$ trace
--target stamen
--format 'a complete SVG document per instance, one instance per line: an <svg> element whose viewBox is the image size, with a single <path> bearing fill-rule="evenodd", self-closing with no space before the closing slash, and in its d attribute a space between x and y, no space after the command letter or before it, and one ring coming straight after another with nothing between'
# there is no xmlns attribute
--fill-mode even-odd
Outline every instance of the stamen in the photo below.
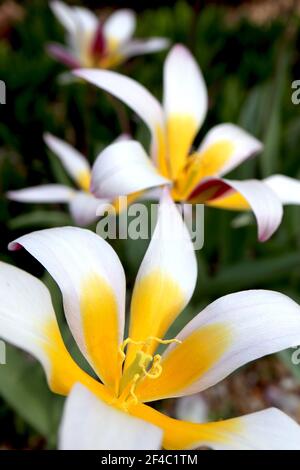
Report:
<svg viewBox="0 0 300 470"><path fill-rule="evenodd" d="M137 351L131 365L123 371L118 394L117 399L123 408L127 409L129 402L138 403L138 398L135 392L136 388L141 380L145 377L152 379L158 378L162 373L161 359L162 359L161 355L157 354L153 356L148 352L153 341L165 345L174 343L181 344L181 341L176 338L164 340L157 337L152 336L143 341L136 341L129 337L123 341L119 348L119 353L121 357L121 369L126 357L125 350L127 346L132 344L138 346L142 346Z"/></svg>
<svg viewBox="0 0 300 470"><path fill-rule="evenodd" d="M122 342L119 348L119 354L121 355L122 361L123 362L124 362L126 355L124 351L128 344L143 345L146 343L143 341L135 341L129 337L127 339Z"/></svg>
<svg viewBox="0 0 300 470"><path fill-rule="evenodd" d="M138 403L138 399L135 393L135 390L138 382L140 378L140 375L138 374L136 374L133 379L133 382L130 388L129 396L133 398L134 405Z"/></svg>
<svg viewBox="0 0 300 470"><path fill-rule="evenodd" d="M144 374L151 379L155 379L159 377L161 375L162 371L161 360L161 356L158 354L154 356L152 365L149 371L146 371L145 366L143 369Z"/></svg>
<svg viewBox="0 0 300 470"><path fill-rule="evenodd" d="M180 344L183 342L177 339L178 338L168 339L164 340L157 337L149 337L147 340L147 341L150 340L156 341L161 344L168 344L175 343Z"/></svg>

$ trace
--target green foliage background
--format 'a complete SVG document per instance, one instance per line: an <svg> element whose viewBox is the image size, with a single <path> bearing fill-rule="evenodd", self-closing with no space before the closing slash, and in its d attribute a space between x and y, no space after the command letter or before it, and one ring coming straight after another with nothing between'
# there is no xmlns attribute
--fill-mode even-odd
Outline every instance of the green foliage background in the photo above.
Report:
<svg viewBox="0 0 300 470"><path fill-rule="evenodd" d="M42 136L46 130L69 141L86 154L92 162L100 150L115 139L123 130L129 130L147 145L149 136L143 124L128 110L110 101L105 94L88 85L77 83L62 85L58 79L64 68L45 54L45 44L50 41L63 42L63 31L48 9L47 2L40 0L22 1L26 14L24 20L15 25L9 40L0 40L0 78L7 83L7 104L0 107L0 258L43 278L51 290L53 300L66 340L74 354L78 355L76 348L66 330L62 314L60 294L54 283L35 261L25 253L12 254L7 251L7 243L22 234L44 227L71 224L70 218L64 206L23 205L6 201L5 194L6 190L52 182L71 183L55 157L47 152ZM196 15L192 6L180 1L171 7L165 6L139 13L137 36L161 35L171 38L172 42L182 42L190 47L202 68L209 89L210 103L208 117L199 135L198 141L212 125L226 121L237 123L261 139L265 145L265 151L259 157L246 163L232 174L237 178L264 177L277 172L300 178L300 119L299 108L291 103L291 81L300 77L299 49L300 27L299 18L292 14L260 26L252 24L245 18L235 22L228 21L226 9L211 5L203 6ZM287 207L283 224L270 241L262 245L257 242L255 225L233 229L232 222L237 214L211 209L205 211L205 249L198 252L199 276L197 288L192 302L178 321L177 328L186 323L200 308L221 295L243 289L264 288L282 291L300 302L300 207ZM63 401L48 391L41 367L22 352L8 346L6 366L0 366L0 444L16 447L55 447L57 429ZM161 98L162 70L165 52L144 57L139 57L120 67L121 71L134 77ZM139 265L146 248L145 241L120 241L114 243L127 272L129 295ZM281 356L290 368L289 352ZM116 111L121 117L121 123L116 117ZM293 372L299 377L299 368Z"/></svg>

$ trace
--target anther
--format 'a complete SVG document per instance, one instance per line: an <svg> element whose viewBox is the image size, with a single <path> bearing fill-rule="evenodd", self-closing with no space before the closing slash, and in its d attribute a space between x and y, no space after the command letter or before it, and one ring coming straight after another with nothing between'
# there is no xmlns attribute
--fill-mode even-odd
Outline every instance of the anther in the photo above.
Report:
<svg viewBox="0 0 300 470"><path fill-rule="evenodd" d="M161 356L158 354L154 356L153 360L152 365L149 371L146 370L144 366L143 369L143 371L145 376L149 377L150 379L154 379L158 378L161 375L162 371L161 360Z"/></svg>

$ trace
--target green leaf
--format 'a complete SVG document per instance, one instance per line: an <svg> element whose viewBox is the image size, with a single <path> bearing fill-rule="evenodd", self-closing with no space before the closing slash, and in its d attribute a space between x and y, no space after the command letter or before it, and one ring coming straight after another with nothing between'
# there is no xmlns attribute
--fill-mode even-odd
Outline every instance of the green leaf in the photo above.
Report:
<svg viewBox="0 0 300 470"><path fill-rule="evenodd" d="M275 78L271 87L270 87L268 100L270 104L266 107L268 119L268 123L264 137L264 151L260 160L262 173L263 177L269 176L271 174L279 171L279 162L280 152L281 134L282 128L281 124L282 114L282 103L284 88L285 90L287 69L289 61L289 55L285 49L282 50L278 61Z"/></svg>
<svg viewBox="0 0 300 470"><path fill-rule="evenodd" d="M300 268L300 252L295 252L272 258L265 258L257 260L246 261L221 269L216 276L200 284L201 291L207 295L213 295L226 293L244 289L260 288L268 283L274 282L285 278L290 275L292 270Z"/></svg>
<svg viewBox="0 0 300 470"><path fill-rule="evenodd" d="M57 430L61 415L64 398L53 394L48 388L43 371L39 364L30 357L13 347L6 345L6 364L0 365L0 394L13 409L30 425L47 439L50 446L54 446L56 441Z"/></svg>
<svg viewBox="0 0 300 470"><path fill-rule="evenodd" d="M73 221L69 215L63 212L56 211L36 210L38 211L33 211L26 214L23 214L12 219L8 223L9 229L14 230L36 227L46 227L44 228L52 227L69 225L73 225Z"/></svg>

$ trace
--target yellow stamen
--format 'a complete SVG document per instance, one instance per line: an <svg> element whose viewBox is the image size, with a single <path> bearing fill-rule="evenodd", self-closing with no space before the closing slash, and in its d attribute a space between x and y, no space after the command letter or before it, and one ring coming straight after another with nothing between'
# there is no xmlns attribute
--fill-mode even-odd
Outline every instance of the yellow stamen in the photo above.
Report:
<svg viewBox="0 0 300 470"><path fill-rule="evenodd" d="M139 374L136 374L134 377L133 382L130 388L130 397L132 397L134 404L136 404L138 403L138 399L135 393L135 389L139 380L140 377Z"/></svg>
<svg viewBox="0 0 300 470"><path fill-rule="evenodd" d="M159 377L161 375L162 371L161 360L161 356L158 354L154 356L152 365L150 371L148 371L144 370L144 374L151 379L155 379Z"/></svg>
<svg viewBox="0 0 300 470"><path fill-rule="evenodd" d="M128 337L127 339L123 341L119 348L119 352L124 362L124 358L125 360L126 355L124 351L128 344L143 345L146 343L143 341L135 341Z"/></svg>
<svg viewBox="0 0 300 470"><path fill-rule="evenodd" d="M121 357L121 363L120 367L122 367L126 357L125 349L131 344L141 346L141 348L137 351L134 359L130 365L123 373L120 383L118 397L118 401L124 409L127 408L129 402L137 403L138 399L136 395L135 391L140 381L145 377L152 379L158 378L162 374L161 355L157 354L154 356L148 353L150 347L153 341L165 345L173 343L181 344L181 340L174 339L165 340L152 336L142 341L136 341L129 337L119 346L119 353Z"/></svg>

